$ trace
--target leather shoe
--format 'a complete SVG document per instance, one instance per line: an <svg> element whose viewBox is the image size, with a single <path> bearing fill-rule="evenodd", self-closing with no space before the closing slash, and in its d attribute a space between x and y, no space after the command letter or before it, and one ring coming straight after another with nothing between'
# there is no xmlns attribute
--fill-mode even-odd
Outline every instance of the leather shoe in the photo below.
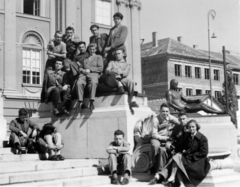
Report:
<svg viewBox="0 0 240 187"><path fill-rule="evenodd" d="M53 109L53 113L54 115L58 115L59 113L58 109Z"/></svg>
<svg viewBox="0 0 240 187"><path fill-rule="evenodd" d="M129 178L124 177L123 182L122 180L122 185L126 185L129 184Z"/></svg>
<svg viewBox="0 0 240 187"><path fill-rule="evenodd" d="M133 101L130 106L133 107L138 108L140 106L135 102L137 101Z"/></svg>
<svg viewBox="0 0 240 187"><path fill-rule="evenodd" d="M65 109L63 112L65 115L69 115L71 113L69 111Z"/></svg>
<svg viewBox="0 0 240 187"><path fill-rule="evenodd" d="M149 185L154 185L158 183L158 179L154 177L149 183Z"/></svg>
<svg viewBox="0 0 240 187"><path fill-rule="evenodd" d="M90 102L90 107L89 107L92 112L95 108L94 104L92 103L94 102Z"/></svg>
<svg viewBox="0 0 240 187"><path fill-rule="evenodd" d="M124 93L125 92L123 86L120 86L118 89L118 93Z"/></svg>
<svg viewBox="0 0 240 187"><path fill-rule="evenodd" d="M118 185L119 184L118 177L115 173L112 177L112 182L111 183L115 185Z"/></svg>

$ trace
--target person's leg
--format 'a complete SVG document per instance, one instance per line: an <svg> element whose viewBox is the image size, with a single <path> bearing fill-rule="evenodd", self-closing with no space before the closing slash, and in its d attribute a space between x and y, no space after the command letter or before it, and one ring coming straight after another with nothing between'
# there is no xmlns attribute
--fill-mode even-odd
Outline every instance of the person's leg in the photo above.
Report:
<svg viewBox="0 0 240 187"><path fill-rule="evenodd" d="M127 88L128 93L130 100L130 104L134 107L138 107L137 102L136 104L136 99L134 95L134 91L135 83L131 80L127 78L123 78L122 80L121 78L121 82L125 88Z"/></svg>
<svg viewBox="0 0 240 187"><path fill-rule="evenodd" d="M175 178L178 168L177 164L176 164L174 160L172 164L172 169L170 177L169 176L168 182L174 182L175 180Z"/></svg>
<svg viewBox="0 0 240 187"><path fill-rule="evenodd" d="M114 184L118 184L117 168L117 156L114 154L109 154L108 160L109 162L109 167L112 177L112 183Z"/></svg>
<svg viewBox="0 0 240 187"><path fill-rule="evenodd" d="M48 146L55 146L53 142L53 138L52 135L48 134L50 135L45 135L44 138L45 143L46 142ZM55 151L51 149L49 149L49 157L53 156L54 154L55 156Z"/></svg>
<svg viewBox="0 0 240 187"><path fill-rule="evenodd" d="M158 140L154 139L153 139L149 142L151 143L152 151L151 156L152 154L152 164L151 162L152 166L152 171L153 173L157 173L158 171L158 167L156 166L158 158L157 156L158 156L160 148L160 142Z"/></svg>
<svg viewBox="0 0 240 187"><path fill-rule="evenodd" d="M57 132L58 133L54 133L53 135L53 139L55 144L58 148L58 152L57 150L56 154L59 155L62 153L60 151L63 147L62 143L62 139L61 134Z"/></svg>
<svg viewBox="0 0 240 187"><path fill-rule="evenodd" d="M54 109L53 112L55 115L58 114L59 114L59 108L61 104L60 91L60 89L56 87L52 88L52 89L50 93L51 100L53 104Z"/></svg>
<svg viewBox="0 0 240 187"><path fill-rule="evenodd" d="M9 136L10 145L14 147L19 151L20 150L21 152L21 144L19 138L16 134L17 133L11 132L10 137Z"/></svg>
<svg viewBox="0 0 240 187"><path fill-rule="evenodd" d="M158 158L157 156L157 161L158 171L160 171L165 167L167 163L168 155L165 147L161 147L160 145L159 151Z"/></svg>
<svg viewBox="0 0 240 187"><path fill-rule="evenodd" d="M90 73L87 77L87 80L89 93L90 95L89 94L90 104L90 110L94 110L94 108L95 108L93 103L95 99L96 91L98 83L98 74L94 73L91 74Z"/></svg>
<svg viewBox="0 0 240 187"><path fill-rule="evenodd" d="M185 187L185 185L183 181L183 175L181 171L177 171L177 177L180 183L180 187Z"/></svg>
<svg viewBox="0 0 240 187"><path fill-rule="evenodd" d="M122 183L124 184L128 184L129 183L129 179L131 174L131 156L128 154L124 154L122 160L124 168L124 178Z"/></svg>
<svg viewBox="0 0 240 187"><path fill-rule="evenodd" d="M68 112L71 103L70 92L71 91L69 87L68 89L63 91L63 90L61 91L62 101L61 105L61 109L64 113L68 115L69 114L69 110Z"/></svg>
<svg viewBox="0 0 240 187"><path fill-rule="evenodd" d="M84 75L80 75L80 76L77 81L76 84L76 89L78 100L78 108L81 112L82 108L84 94L84 90L86 85L86 76Z"/></svg>

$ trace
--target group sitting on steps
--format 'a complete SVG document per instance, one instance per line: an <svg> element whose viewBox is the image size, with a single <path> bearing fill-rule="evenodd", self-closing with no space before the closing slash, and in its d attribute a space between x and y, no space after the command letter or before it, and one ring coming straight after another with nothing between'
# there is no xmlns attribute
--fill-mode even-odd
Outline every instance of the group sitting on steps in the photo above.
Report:
<svg viewBox="0 0 240 187"><path fill-rule="evenodd" d="M49 42L47 49L48 59L46 63L44 77L43 87L41 95L41 102L47 103L52 100L53 106L53 114L58 116L64 114L69 115L71 100L76 99L78 100L77 109L81 112L83 108L89 107L91 111L95 109L94 102L97 91L101 93L108 92L114 92L123 93L127 90L129 97L130 107L138 107L138 105L135 98L134 81L128 78L132 64L126 62L127 53L126 52L125 42L127 37L128 31L127 27L122 25L121 23L123 16L119 11L113 15L115 26L110 29L109 35L105 33L101 34L98 25L92 25L90 29L93 35L90 37L88 47L86 47L86 42L80 40L80 39L75 33L73 27L67 27L64 35L62 35L61 31L56 31L55 34L54 39ZM83 100L84 99L86 85L89 99L89 106L84 106Z"/></svg>

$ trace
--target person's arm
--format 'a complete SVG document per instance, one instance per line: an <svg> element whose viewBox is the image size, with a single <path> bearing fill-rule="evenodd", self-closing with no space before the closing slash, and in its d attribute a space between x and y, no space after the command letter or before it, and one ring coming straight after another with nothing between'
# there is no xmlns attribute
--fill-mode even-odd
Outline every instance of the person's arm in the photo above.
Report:
<svg viewBox="0 0 240 187"><path fill-rule="evenodd" d="M130 71L131 65L127 63L125 67L122 71L122 77L127 77L128 76Z"/></svg>
<svg viewBox="0 0 240 187"><path fill-rule="evenodd" d="M179 111L184 110L184 108L182 108L176 105L172 102L172 94L170 90L168 90L166 94L166 99L169 106Z"/></svg>
<svg viewBox="0 0 240 187"><path fill-rule="evenodd" d="M116 147L117 153L125 153L129 151L130 149L130 143L127 142L123 144L125 145L121 147Z"/></svg>
<svg viewBox="0 0 240 187"><path fill-rule="evenodd" d="M116 148L115 150L114 147L111 142L109 146L106 150L108 154L116 154L117 154Z"/></svg>
<svg viewBox="0 0 240 187"><path fill-rule="evenodd" d="M115 49L119 46L123 45L125 42L127 37L128 31L128 30L126 26L124 26L121 31L119 35L120 36L116 38L114 43L111 44L111 49Z"/></svg>
<svg viewBox="0 0 240 187"><path fill-rule="evenodd" d="M20 133L21 129L20 129L17 127L16 126L14 121L13 119L10 123L9 127L10 131L11 131L17 134Z"/></svg>
<svg viewBox="0 0 240 187"><path fill-rule="evenodd" d="M91 68L90 70L95 73L101 73L103 70L103 61L102 56L98 55L97 56L97 66L95 67L96 66L92 67Z"/></svg>
<svg viewBox="0 0 240 187"><path fill-rule="evenodd" d="M113 63L114 62L110 61L107 68L106 67L105 73L108 74L118 74L118 73L113 67Z"/></svg>
<svg viewBox="0 0 240 187"><path fill-rule="evenodd" d="M169 139L169 137L167 136L163 136L158 134L158 129L157 124L154 124L152 132L152 138L155 139L159 140L160 141L165 141Z"/></svg>

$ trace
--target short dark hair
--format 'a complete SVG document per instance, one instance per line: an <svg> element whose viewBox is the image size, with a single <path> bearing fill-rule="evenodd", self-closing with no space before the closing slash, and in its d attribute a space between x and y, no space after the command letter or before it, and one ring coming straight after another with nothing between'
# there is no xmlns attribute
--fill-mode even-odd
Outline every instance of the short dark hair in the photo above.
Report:
<svg viewBox="0 0 240 187"><path fill-rule="evenodd" d="M123 15L119 12L116 12L113 16L113 18L117 17L121 19L122 20L123 19Z"/></svg>
<svg viewBox="0 0 240 187"><path fill-rule="evenodd" d="M62 34L62 32L58 30L58 31L55 32L55 36L57 34Z"/></svg>
<svg viewBox="0 0 240 187"><path fill-rule="evenodd" d="M120 52L121 50L123 54L125 51L123 48L118 48L120 49L116 49L114 53L116 54L116 51L120 50Z"/></svg>
<svg viewBox="0 0 240 187"><path fill-rule="evenodd" d="M169 106L165 103L164 103L160 106L160 110L161 109L164 107L169 108Z"/></svg>
<svg viewBox="0 0 240 187"><path fill-rule="evenodd" d="M83 44L85 46L86 46L86 42L82 41L81 40L78 44L78 46L79 46Z"/></svg>
<svg viewBox="0 0 240 187"><path fill-rule="evenodd" d="M187 116L188 116L186 112L184 111L180 111L178 115L178 117L186 115Z"/></svg>
<svg viewBox="0 0 240 187"><path fill-rule="evenodd" d="M95 47L96 50L97 48L97 44L95 43L90 43L88 47L89 50L91 47Z"/></svg>
<svg viewBox="0 0 240 187"><path fill-rule="evenodd" d="M56 62L62 62L62 66L63 64L63 60L57 59L55 62L56 65Z"/></svg>
<svg viewBox="0 0 240 187"><path fill-rule="evenodd" d="M187 127L189 130L189 125L190 123L194 123L196 126L197 132L201 127L196 120L193 119L191 120L187 123Z"/></svg>
<svg viewBox="0 0 240 187"><path fill-rule="evenodd" d="M99 26L95 24L93 25L91 25L90 30L92 31L93 28L97 28L99 31Z"/></svg>
<svg viewBox="0 0 240 187"><path fill-rule="evenodd" d="M41 132L44 136L45 135L52 134L54 132L55 128L51 123L48 123L44 124L44 125Z"/></svg>
<svg viewBox="0 0 240 187"><path fill-rule="evenodd" d="M121 135L123 135L124 138L124 132L120 130L116 130L114 133L114 136Z"/></svg>
<svg viewBox="0 0 240 187"><path fill-rule="evenodd" d="M73 27L69 26L66 28L66 31L71 30L73 30L73 33L75 31Z"/></svg>
<svg viewBox="0 0 240 187"><path fill-rule="evenodd" d="M18 112L19 116L26 116L28 114L28 110L24 108L21 108L21 110L20 108Z"/></svg>

